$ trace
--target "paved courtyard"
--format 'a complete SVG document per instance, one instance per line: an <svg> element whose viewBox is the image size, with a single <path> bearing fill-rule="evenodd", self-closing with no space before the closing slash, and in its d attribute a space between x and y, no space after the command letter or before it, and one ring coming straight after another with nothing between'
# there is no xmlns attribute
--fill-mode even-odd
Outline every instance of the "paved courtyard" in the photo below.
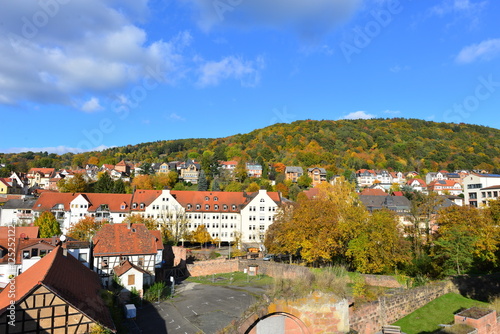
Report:
<svg viewBox="0 0 500 334"><path fill-rule="evenodd" d="M148 304L137 310L137 319L129 324L132 333L158 333L181 334L192 334L199 333L212 334L225 327L232 321L240 318L246 309L256 300L255 296L264 293L261 288L246 288L213 286L194 283L184 283L176 286L175 298L156 304Z"/></svg>

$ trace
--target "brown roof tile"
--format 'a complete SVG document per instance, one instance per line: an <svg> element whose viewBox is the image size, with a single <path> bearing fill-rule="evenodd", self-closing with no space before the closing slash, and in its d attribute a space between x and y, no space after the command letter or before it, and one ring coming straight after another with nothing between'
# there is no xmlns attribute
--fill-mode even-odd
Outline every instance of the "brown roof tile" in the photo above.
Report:
<svg viewBox="0 0 500 334"><path fill-rule="evenodd" d="M125 255L144 254L156 254L158 249L163 249L163 245L159 248L155 234L148 230L144 224L131 224L129 229L128 224L106 224L97 232L93 239L94 243L94 256L101 256Z"/></svg>
<svg viewBox="0 0 500 334"><path fill-rule="evenodd" d="M113 270L113 271L118 277L121 276L131 269L133 268L143 273L149 274L148 272L141 268L133 264L128 260L126 260L118 266L114 267Z"/></svg>
<svg viewBox="0 0 500 334"><path fill-rule="evenodd" d="M15 278L16 290L14 300L18 303L25 299L27 296L41 286L45 287L54 293L93 320L114 331L115 328L108 309L99 295L101 288L100 280L96 273L87 268L71 255L64 255L62 247L58 246L57 248L48 254L23 273ZM0 314L4 313L9 305L11 300L7 289L0 293Z"/></svg>

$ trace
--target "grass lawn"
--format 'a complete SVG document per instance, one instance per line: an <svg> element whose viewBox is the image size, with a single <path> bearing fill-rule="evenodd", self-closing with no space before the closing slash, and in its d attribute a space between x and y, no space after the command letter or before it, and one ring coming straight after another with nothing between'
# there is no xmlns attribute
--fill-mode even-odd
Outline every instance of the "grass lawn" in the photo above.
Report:
<svg viewBox="0 0 500 334"><path fill-rule="evenodd" d="M454 318L454 314L461 310L474 306L486 306L489 304L467 298L455 293L448 293L432 301L426 305L393 324L401 327L402 331L408 334L417 334L432 333L441 328L438 324L448 324L453 322Z"/></svg>
<svg viewBox="0 0 500 334"><path fill-rule="evenodd" d="M250 276L242 272L234 272L232 273L226 273L213 275L194 277L190 277L185 281L213 285L218 285L225 286L229 285L236 286L266 286L272 284L274 278L264 275Z"/></svg>

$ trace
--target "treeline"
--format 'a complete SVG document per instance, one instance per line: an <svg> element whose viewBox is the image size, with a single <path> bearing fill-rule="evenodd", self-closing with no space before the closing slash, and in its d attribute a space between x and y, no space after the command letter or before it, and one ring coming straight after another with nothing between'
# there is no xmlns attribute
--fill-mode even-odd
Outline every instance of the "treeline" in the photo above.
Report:
<svg viewBox="0 0 500 334"><path fill-rule="evenodd" d="M69 153L60 155L43 152L29 152L14 154L0 154L0 163L7 165L0 171L1 176L12 170L25 172L32 167L53 167L58 168L83 166L88 163L99 165L104 163L115 164L122 160L151 162L162 162L192 159L202 160L204 156L216 160L228 160L261 161L268 164L281 163L288 165L307 167L322 166L332 173L341 174L347 170L356 170L361 168L386 169L424 173L428 171L467 169L481 169L493 172L500 171L500 130L483 126L467 124L442 123L413 119L384 119L321 121L306 120L294 122L290 124L277 124L245 134L238 134L226 138L210 139L186 139L151 142L112 148L99 152L90 152L78 154Z"/></svg>
<svg viewBox="0 0 500 334"><path fill-rule="evenodd" d="M491 201L489 207L480 209L467 206L453 206L439 209L441 198L435 194L423 195L412 201L412 207L406 223L401 224L399 215L389 210L377 210L371 213L360 202L352 184L340 179L335 185L321 184L318 196L312 199L299 195L296 203L283 207L275 221L266 232L265 245L269 253L289 255L293 261L300 260L309 265L320 266L343 264L349 268L363 273L384 274L402 273L424 281L449 275L472 273L490 273L498 270L500 255L500 201Z"/></svg>

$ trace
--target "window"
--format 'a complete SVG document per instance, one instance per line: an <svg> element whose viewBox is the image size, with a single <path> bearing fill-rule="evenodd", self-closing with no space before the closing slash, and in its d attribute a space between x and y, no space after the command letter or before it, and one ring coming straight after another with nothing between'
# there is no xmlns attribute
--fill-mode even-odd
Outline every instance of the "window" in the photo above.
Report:
<svg viewBox="0 0 500 334"><path fill-rule="evenodd" d="M236 210L236 205L233 204L232 206L232 210Z"/></svg>
<svg viewBox="0 0 500 334"><path fill-rule="evenodd" d="M210 205L208 204L205 205L205 210L209 210L210 209Z"/></svg>
<svg viewBox="0 0 500 334"><path fill-rule="evenodd" d="M260 201L261 203L265 202L265 199L263 197Z"/></svg>
<svg viewBox="0 0 500 334"><path fill-rule="evenodd" d="M213 199L214 201L218 201L218 197L214 197Z"/></svg>
<svg viewBox="0 0 500 334"><path fill-rule="evenodd" d="M187 204L187 208L189 211L192 207L192 205L191 204Z"/></svg>
<svg viewBox="0 0 500 334"><path fill-rule="evenodd" d="M144 209L144 203L141 203L140 205L140 209Z"/></svg>
<svg viewBox="0 0 500 334"><path fill-rule="evenodd" d="M138 266L141 266L141 268L144 264L144 257L139 257L138 260Z"/></svg>
<svg viewBox="0 0 500 334"><path fill-rule="evenodd" d="M133 203L132 205L132 209L136 209L137 207L137 203Z"/></svg>
<svg viewBox="0 0 500 334"><path fill-rule="evenodd" d="M30 257L30 251L26 250L27 251L23 251L23 259L29 259Z"/></svg>
<svg viewBox="0 0 500 334"><path fill-rule="evenodd" d="M205 198L205 201L209 201L209 197L207 195Z"/></svg>
<svg viewBox="0 0 500 334"><path fill-rule="evenodd" d="M260 211L263 212L261 211L265 211L265 207L261 206L263 207L260 207Z"/></svg>
<svg viewBox="0 0 500 334"><path fill-rule="evenodd" d="M202 205L198 204L196 206L196 210L200 210L201 206Z"/></svg>
<svg viewBox="0 0 500 334"><path fill-rule="evenodd" d="M217 210L219 209L219 207L216 203L216 205L214 205L214 209Z"/></svg>
<svg viewBox="0 0 500 334"><path fill-rule="evenodd" d="M87 261L88 257L87 259L88 254L86 253L80 253L78 256L78 260L81 262L87 262Z"/></svg>
<svg viewBox="0 0 500 334"><path fill-rule="evenodd" d="M102 268L108 268L108 260L107 258L103 258L102 261Z"/></svg>
<svg viewBox="0 0 500 334"><path fill-rule="evenodd" d="M129 275L128 276L128 285L134 285L135 283L135 275L133 274Z"/></svg>
<svg viewBox="0 0 500 334"><path fill-rule="evenodd" d="M33 248L31 251L31 256L33 257L38 256L38 250L37 248Z"/></svg>
<svg viewBox="0 0 500 334"><path fill-rule="evenodd" d="M42 257L46 255L47 254L47 250L40 250L40 257Z"/></svg>
<svg viewBox="0 0 500 334"><path fill-rule="evenodd" d="M227 210L228 208L228 207L225 203L223 206L223 210Z"/></svg>

